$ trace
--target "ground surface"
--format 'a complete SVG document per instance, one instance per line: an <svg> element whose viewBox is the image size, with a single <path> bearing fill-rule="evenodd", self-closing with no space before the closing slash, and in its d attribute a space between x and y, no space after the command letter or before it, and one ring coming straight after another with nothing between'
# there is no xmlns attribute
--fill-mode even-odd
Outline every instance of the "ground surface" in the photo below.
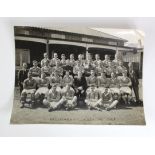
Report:
<svg viewBox="0 0 155 155"><path fill-rule="evenodd" d="M121 124L130 125L144 125L145 121L143 107L125 107L116 109L109 111L105 111L99 112L101 111L82 109L76 109L72 111L67 111L63 110L50 112L45 108L39 108L33 109L27 108L21 109L20 107L19 94L19 90L15 88L15 98L13 106L12 116L11 119L11 123L16 124L47 124L45 123L54 124L102 124L107 125L114 124L123 125Z"/></svg>

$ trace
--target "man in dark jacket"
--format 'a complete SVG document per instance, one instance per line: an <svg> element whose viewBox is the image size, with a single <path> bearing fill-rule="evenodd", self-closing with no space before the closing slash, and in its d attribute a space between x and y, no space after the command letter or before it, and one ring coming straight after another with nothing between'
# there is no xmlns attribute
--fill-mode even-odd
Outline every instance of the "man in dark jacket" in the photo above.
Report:
<svg viewBox="0 0 155 155"><path fill-rule="evenodd" d="M18 73L18 82L20 89L20 95L23 89L23 83L26 78L27 80L28 69L27 68L27 64L25 63L23 63L23 67Z"/></svg>
<svg viewBox="0 0 155 155"><path fill-rule="evenodd" d="M81 71L78 71L78 75L74 77L73 87L74 87L75 92L75 96L77 96L78 102L78 106L84 106L84 102L86 95L87 83L85 77L83 76Z"/></svg>
<svg viewBox="0 0 155 155"><path fill-rule="evenodd" d="M133 90L135 94L136 102L137 102L141 101L139 99L139 84L138 77L135 71L134 71L132 62L131 62L128 64L129 68L129 77L131 80Z"/></svg>

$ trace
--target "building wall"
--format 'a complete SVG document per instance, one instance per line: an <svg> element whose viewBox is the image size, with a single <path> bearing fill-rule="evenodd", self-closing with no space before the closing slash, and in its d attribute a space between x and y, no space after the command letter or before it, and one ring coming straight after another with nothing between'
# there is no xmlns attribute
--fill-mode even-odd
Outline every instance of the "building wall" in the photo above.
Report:
<svg viewBox="0 0 155 155"><path fill-rule="evenodd" d="M125 53L125 55L123 57L124 62L140 62L141 58L141 53L137 53L127 52L129 53Z"/></svg>
<svg viewBox="0 0 155 155"><path fill-rule="evenodd" d="M34 37L39 38L43 38L54 39L70 41L74 41L86 43L90 43L101 44L117 46L124 46L124 41L122 40L110 38L104 38L100 36L94 36L90 34L90 35L74 33L61 31L53 30L49 30L40 28L30 27L22 27L18 26L20 27L15 27L15 35L18 36Z"/></svg>
<svg viewBox="0 0 155 155"><path fill-rule="evenodd" d="M130 63L128 62L133 62L134 68L139 74L139 78L142 78L142 74L143 66L142 68L143 64L143 52L125 52L123 56L123 60L125 63L126 64Z"/></svg>

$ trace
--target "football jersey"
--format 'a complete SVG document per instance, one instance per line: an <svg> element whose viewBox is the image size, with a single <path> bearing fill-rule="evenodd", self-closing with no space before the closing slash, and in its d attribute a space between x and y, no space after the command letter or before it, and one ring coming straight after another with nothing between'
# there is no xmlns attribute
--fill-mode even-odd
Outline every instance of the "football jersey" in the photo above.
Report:
<svg viewBox="0 0 155 155"><path fill-rule="evenodd" d="M108 67L109 62L112 62L109 60L104 60L102 61L104 66Z"/></svg>
<svg viewBox="0 0 155 155"><path fill-rule="evenodd" d="M47 66L45 66L41 68L41 72L46 74L46 76L50 76L50 75L52 72L52 68Z"/></svg>
<svg viewBox="0 0 155 155"><path fill-rule="evenodd" d="M49 80L47 78L43 79L41 78L39 81L39 86L42 87L47 87L49 83Z"/></svg>
<svg viewBox="0 0 155 155"><path fill-rule="evenodd" d="M123 74L122 73L127 71L126 67L124 66L118 66L116 71L118 75L119 74Z"/></svg>
<svg viewBox="0 0 155 155"><path fill-rule="evenodd" d="M70 62L70 66L74 67L76 64L76 63L74 59L70 59L69 62Z"/></svg>
<svg viewBox="0 0 155 155"><path fill-rule="evenodd" d="M57 71L59 76L62 76L63 74L63 68L61 67L53 67L52 72L53 72Z"/></svg>
<svg viewBox="0 0 155 155"><path fill-rule="evenodd" d="M67 99L73 98L75 93L73 89L67 90L66 91L65 87L62 93L64 97L65 95L66 100Z"/></svg>
<svg viewBox="0 0 155 155"><path fill-rule="evenodd" d="M106 77L104 78L100 76L99 78L98 76L98 81L99 87L102 86L106 86L104 85L108 84L109 81L108 80Z"/></svg>
<svg viewBox="0 0 155 155"><path fill-rule="evenodd" d="M40 76L41 72L41 71L40 67L36 66L38 67L31 67L29 71L32 75L32 76L37 77L35 76Z"/></svg>
<svg viewBox="0 0 155 155"><path fill-rule="evenodd" d="M102 99L103 101L107 101L111 100L112 96L111 97L111 93L107 92L109 93L105 93L105 92L101 94Z"/></svg>
<svg viewBox="0 0 155 155"><path fill-rule="evenodd" d="M76 64L79 63L80 63L80 66L84 66L85 61L83 60L78 60L77 59Z"/></svg>
<svg viewBox="0 0 155 155"><path fill-rule="evenodd" d="M70 76L66 76L66 74L63 78L63 83L65 84L69 84L73 82L73 77L69 75Z"/></svg>
<svg viewBox="0 0 155 155"><path fill-rule="evenodd" d="M82 66L75 66L73 69L73 73L76 74L80 71L83 73L84 73L84 67Z"/></svg>
<svg viewBox="0 0 155 155"><path fill-rule="evenodd" d="M50 60L49 59L45 59L45 58L41 60L41 65L42 67L46 65L44 64L48 61L49 64L50 62Z"/></svg>
<svg viewBox="0 0 155 155"><path fill-rule="evenodd" d="M24 80L24 83L25 87L34 87L35 90L36 81L32 78L33 79L30 79L26 78L28 79Z"/></svg>
<svg viewBox="0 0 155 155"><path fill-rule="evenodd" d="M102 61L99 59L100 60L95 60L93 63L97 68L101 62L101 66L102 65Z"/></svg>
<svg viewBox="0 0 155 155"><path fill-rule="evenodd" d="M102 66L104 67L96 67L96 71L97 75L99 75L103 72L106 72L106 67Z"/></svg>
<svg viewBox="0 0 155 155"><path fill-rule="evenodd" d="M117 86L119 84L119 80L115 77L116 78L110 78L109 82L111 86Z"/></svg>
<svg viewBox="0 0 155 155"><path fill-rule="evenodd" d="M62 66L65 66L66 64L66 60L64 59L65 60L61 59L61 61L60 61Z"/></svg>
<svg viewBox="0 0 155 155"><path fill-rule="evenodd" d="M52 84L61 84L62 78L58 76L52 76L50 82Z"/></svg>
<svg viewBox="0 0 155 155"><path fill-rule="evenodd" d="M108 67L106 70L106 74L111 76L111 73L114 72L115 74L116 70L112 67Z"/></svg>
<svg viewBox="0 0 155 155"><path fill-rule="evenodd" d="M56 65L56 61L60 61L59 62L61 61L57 58L53 58L52 60L51 58L50 65L51 66L55 66Z"/></svg>
<svg viewBox="0 0 155 155"><path fill-rule="evenodd" d="M87 79L88 86L89 85L97 85L97 78L94 76L89 76Z"/></svg>
<svg viewBox="0 0 155 155"><path fill-rule="evenodd" d="M94 70L94 68L93 63L91 64L85 64L84 67L85 70L88 71Z"/></svg>
<svg viewBox="0 0 155 155"><path fill-rule="evenodd" d="M130 78L126 77L122 77L120 80L120 83L123 84L127 84L131 81Z"/></svg>
<svg viewBox="0 0 155 155"><path fill-rule="evenodd" d="M93 101L96 100L98 100L98 93L94 91L91 91L87 93L87 98L86 96L87 100Z"/></svg>

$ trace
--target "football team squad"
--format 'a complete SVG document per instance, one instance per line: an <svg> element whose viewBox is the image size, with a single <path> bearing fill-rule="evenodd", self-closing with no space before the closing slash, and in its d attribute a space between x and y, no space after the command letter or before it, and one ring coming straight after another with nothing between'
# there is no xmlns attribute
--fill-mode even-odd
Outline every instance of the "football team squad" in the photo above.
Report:
<svg viewBox="0 0 155 155"><path fill-rule="evenodd" d="M27 104L31 108L42 106L48 109L49 112L62 109L68 110L72 110L76 108L81 108L83 107L100 111L106 110L108 111L117 108L117 106L121 101L125 105L129 105L133 102L137 103L140 101L139 98L138 86L139 84L138 78L134 69L132 62L128 63L128 67L125 67L122 56L118 53L115 54L115 59L110 61L110 55L105 55L103 62L100 58L100 54L95 54L95 60L92 59L92 55L88 53L85 60L83 54L79 54L77 60L74 59L74 54L70 54L70 58L66 60L65 54L61 54L61 59L58 59L58 54L56 53L53 54L53 58L50 60L47 53L44 53L43 57L44 57L40 63L41 68L36 60L33 61L33 66L27 69L27 64L23 62L23 67L18 73L18 81L20 88L20 92L21 96L20 98L21 108L24 108Z"/></svg>

